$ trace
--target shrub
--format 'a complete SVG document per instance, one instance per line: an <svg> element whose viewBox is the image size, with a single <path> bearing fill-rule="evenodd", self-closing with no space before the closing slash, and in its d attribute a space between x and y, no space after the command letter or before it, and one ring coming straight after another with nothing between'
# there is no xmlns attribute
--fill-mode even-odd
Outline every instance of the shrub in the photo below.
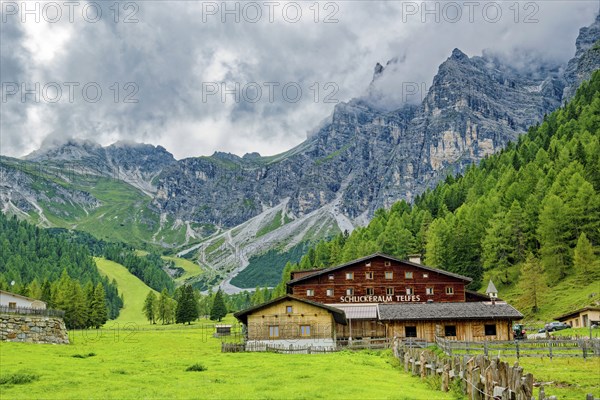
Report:
<svg viewBox="0 0 600 400"><path fill-rule="evenodd" d="M190 366L185 370L188 371L194 371L199 372L204 371L207 369L204 365L200 363L197 363Z"/></svg>
<svg viewBox="0 0 600 400"><path fill-rule="evenodd" d="M39 379L39 375L25 372L16 373L0 376L0 385L12 385L25 384L30 383Z"/></svg>

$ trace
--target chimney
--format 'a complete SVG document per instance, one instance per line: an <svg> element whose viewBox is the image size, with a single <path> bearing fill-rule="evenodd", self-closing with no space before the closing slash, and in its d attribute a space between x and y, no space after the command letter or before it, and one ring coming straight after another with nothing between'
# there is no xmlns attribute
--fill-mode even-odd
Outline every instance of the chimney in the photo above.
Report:
<svg viewBox="0 0 600 400"><path fill-rule="evenodd" d="M413 263L420 264L421 264L421 254L411 254L409 255L408 256L408 260Z"/></svg>

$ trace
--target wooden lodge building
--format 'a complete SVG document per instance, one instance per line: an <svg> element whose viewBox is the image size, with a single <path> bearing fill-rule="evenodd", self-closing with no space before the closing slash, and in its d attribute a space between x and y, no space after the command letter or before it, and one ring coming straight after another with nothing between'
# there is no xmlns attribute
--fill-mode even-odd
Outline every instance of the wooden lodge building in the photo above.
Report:
<svg viewBox="0 0 600 400"><path fill-rule="evenodd" d="M472 279L464 276L422 265L418 257L411 257L410 261L397 259L387 255L378 253L341 265L318 270L293 272L291 279L287 284L287 292L298 298L303 298L329 305L345 311L348 322L348 326L337 326L338 337L350 338L375 337L412 337L433 341L436 336L459 340L511 340L512 321L521 319L523 315L505 302L465 289Z"/></svg>
<svg viewBox="0 0 600 400"><path fill-rule="evenodd" d="M473 341L482 340L512 340L512 321L523 319L523 315L513 307L497 298L496 288L490 283L487 296L467 290L466 286L471 282L471 278L442 270L421 265L419 259L402 260L379 253L337 266L315 270L292 272L291 280L287 284L287 296L235 314L238 319L248 326L248 340L274 338L263 328L250 327L252 321L260 325L261 321L265 321L266 326L273 326L273 321L288 321L287 329L300 334L307 331L299 325L306 324L306 320L292 318L283 306L290 302L303 303L302 307L320 308L330 314L328 319L335 322L328 335L333 339L352 339L389 337L412 338L434 341L436 336L448 339ZM342 311L345 318L341 323L338 313ZM318 315L308 311L301 315Z"/></svg>

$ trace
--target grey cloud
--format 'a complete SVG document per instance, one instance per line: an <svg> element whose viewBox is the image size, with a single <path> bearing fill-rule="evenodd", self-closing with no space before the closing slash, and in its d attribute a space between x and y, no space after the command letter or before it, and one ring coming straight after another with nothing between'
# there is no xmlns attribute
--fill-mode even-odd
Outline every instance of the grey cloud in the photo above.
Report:
<svg viewBox="0 0 600 400"><path fill-rule="evenodd" d="M371 79L375 63L398 57L399 61L378 83L379 98L382 106L393 108L406 101L398 92L404 82L430 83L440 63L457 47L472 57L489 48L498 56L518 64L523 55L539 51L538 57L549 63L565 62L573 53L578 28L592 22L597 2L539 2L539 24L514 23L508 16L496 25L480 20L475 23L422 23L420 18L402 18L403 2L339 2L338 24L313 23L309 13L297 24L288 23L278 17L273 25L263 18L257 23L222 23L215 16L202 23L202 2L139 2L138 24L116 24L108 17L94 24L82 21L72 24L61 22L61 26L72 30L72 36L50 62L32 62L24 43L28 39L24 27L14 21L2 24L2 48L2 81L56 81L97 82L103 89L103 99L95 104L83 101L33 104L16 102L2 104L0 153L15 156L32 151L46 138L58 140L74 137L95 139L105 144L116 140L145 141L162 145L178 157L210 154L216 150L242 153L256 151L267 154L288 149L301 141L333 111L333 104L323 103L325 82L334 82L340 90L334 97L342 102L364 94ZM296 82L303 88L303 95L298 103L285 102L279 90L273 103L267 101L266 94L256 103L234 102L230 95L224 103L214 97L203 103L202 83L220 80L232 83ZM120 101L125 94L123 84L133 81L139 89L136 103L113 102L110 86L120 82ZM319 98L315 103L310 87L319 84ZM112 17L109 3L104 5L103 16ZM310 4L303 2L305 13ZM321 20L327 14L321 9Z"/></svg>

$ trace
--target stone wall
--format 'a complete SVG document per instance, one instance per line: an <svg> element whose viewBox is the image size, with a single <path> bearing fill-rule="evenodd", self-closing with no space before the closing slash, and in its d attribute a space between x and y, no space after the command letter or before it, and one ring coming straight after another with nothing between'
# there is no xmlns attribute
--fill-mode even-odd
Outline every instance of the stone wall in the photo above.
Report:
<svg viewBox="0 0 600 400"><path fill-rule="evenodd" d="M44 316L28 315L0 314L0 341L37 343L69 344L69 340L66 328L64 322L61 318Z"/></svg>

